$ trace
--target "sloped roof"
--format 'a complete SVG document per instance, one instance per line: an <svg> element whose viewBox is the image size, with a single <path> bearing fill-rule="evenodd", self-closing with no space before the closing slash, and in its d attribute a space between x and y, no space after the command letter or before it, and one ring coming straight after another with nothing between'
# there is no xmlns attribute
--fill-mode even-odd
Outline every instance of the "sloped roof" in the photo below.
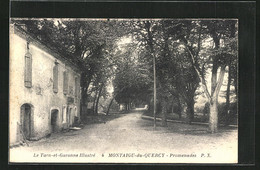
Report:
<svg viewBox="0 0 260 170"><path fill-rule="evenodd" d="M62 61L66 64L70 65L76 72L80 73L82 72L79 68L79 66L75 63L68 58L73 58L74 57L67 54L66 57L62 54L56 49L48 44L49 43L44 42L37 38L36 37L36 36L24 29L20 26L15 24L10 24L10 31L12 31L16 34L29 41L32 43L33 43L40 48L41 48L52 55L56 58Z"/></svg>

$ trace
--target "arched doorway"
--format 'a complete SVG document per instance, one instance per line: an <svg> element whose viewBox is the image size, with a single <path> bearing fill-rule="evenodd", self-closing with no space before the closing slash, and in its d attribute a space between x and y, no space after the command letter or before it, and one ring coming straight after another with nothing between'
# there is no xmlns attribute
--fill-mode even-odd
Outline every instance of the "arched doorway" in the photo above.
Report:
<svg viewBox="0 0 260 170"><path fill-rule="evenodd" d="M57 132L59 128L58 127L58 119L59 111L57 109L53 109L52 111L51 109L51 129L52 133Z"/></svg>
<svg viewBox="0 0 260 170"><path fill-rule="evenodd" d="M21 107L20 127L24 136L27 140L30 140L31 136L32 138L33 124L33 106L30 104L23 104Z"/></svg>

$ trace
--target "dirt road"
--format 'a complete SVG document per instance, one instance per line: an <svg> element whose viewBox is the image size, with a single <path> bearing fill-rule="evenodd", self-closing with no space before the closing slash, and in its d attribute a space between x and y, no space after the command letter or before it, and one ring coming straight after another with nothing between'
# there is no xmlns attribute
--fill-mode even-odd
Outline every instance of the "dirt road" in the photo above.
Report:
<svg viewBox="0 0 260 170"><path fill-rule="evenodd" d="M211 162L226 161L236 161L237 157L237 129L230 129L220 130L220 132L215 134L210 134L206 133L206 126L182 124L180 123L172 123L165 127L158 126L154 132L153 127L153 122L149 120L145 120L141 118L141 112L132 112L124 115L120 117L104 123L87 125L81 130L63 133L54 134L50 137L34 142L30 142L30 146L23 146L11 149L10 151L11 157L16 157L20 154L18 162L24 159L37 160L41 161L44 159L35 159L32 154L51 153L93 153L101 157L103 157L112 153L142 153L191 154L195 154L198 159L193 159L195 162L203 156L208 156L209 158L202 160ZM186 159L176 159L172 162L181 162ZM44 160L55 160L52 158Z"/></svg>

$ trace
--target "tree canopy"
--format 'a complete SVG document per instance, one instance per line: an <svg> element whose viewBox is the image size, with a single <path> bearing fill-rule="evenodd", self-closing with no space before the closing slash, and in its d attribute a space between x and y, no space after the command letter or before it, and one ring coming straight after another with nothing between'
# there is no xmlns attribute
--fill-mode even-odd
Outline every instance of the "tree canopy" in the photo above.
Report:
<svg viewBox="0 0 260 170"><path fill-rule="evenodd" d="M234 86L237 93L237 62L238 38L237 20L231 20L227 19L223 20L175 19L90 19L86 20L76 19L39 19L27 20L17 19L12 21L18 24L25 24L27 31L33 34L37 38L56 50L69 60L77 64L82 71L81 81L82 95L82 105L86 104L91 95L94 96L95 113L97 110L100 96L105 95L108 82L113 82L114 90L112 100L114 99L119 103L126 104L130 104L134 102L144 102L152 108L151 102L153 101L162 108L161 110L164 116L164 122L166 124L167 108L174 103L178 103L179 113L180 117L184 104L187 108L188 122L192 122L194 117L194 110L195 98L198 94L198 90L201 86L209 104L209 130L216 133L218 124L218 103L219 93L224 81L225 73L228 72L229 78L226 93L227 111L229 107L230 84ZM153 89L153 84L156 79L156 89ZM152 94L157 91L157 97ZM210 82L207 77L211 78Z"/></svg>

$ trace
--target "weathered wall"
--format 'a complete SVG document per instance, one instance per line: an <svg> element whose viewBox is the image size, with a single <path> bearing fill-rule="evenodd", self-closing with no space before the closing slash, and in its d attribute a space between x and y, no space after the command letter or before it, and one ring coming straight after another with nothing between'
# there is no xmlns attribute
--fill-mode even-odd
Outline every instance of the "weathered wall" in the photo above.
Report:
<svg viewBox="0 0 260 170"><path fill-rule="evenodd" d="M42 44L32 39L29 45L29 51L32 55L32 87L27 89L24 85L25 56L27 49L27 41L25 37L17 30L10 34L10 61L9 66L10 78L9 82L10 92L9 97L10 100L9 107L10 141L11 145L19 142L20 138L19 127L16 123L22 123L20 119L21 115L21 106L27 103L33 105L32 128L32 139L38 139L45 136L51 132L51 110L56 109L59 111L57 125L59 129L66 128L73 123L74 115L80 117L80 94L76 100L75 97L75 77L80 78L80 74L70 65L60 59L58 59ZM53 68L55 64L55 60L59 63L58 66L59 69L58 74L58 92L54 94L53 87ZM70 94L65 95L63 92L63 73L66 69L69 73L68 86L72 89ZM66 108L72 108L71 119L69 122L65 120L61 120L66 117L62 114L66 112ZM67 99L69 96L74 98L74 102L68 104ZM78 82L78 95L80 89L79 80Z"/></svg>

